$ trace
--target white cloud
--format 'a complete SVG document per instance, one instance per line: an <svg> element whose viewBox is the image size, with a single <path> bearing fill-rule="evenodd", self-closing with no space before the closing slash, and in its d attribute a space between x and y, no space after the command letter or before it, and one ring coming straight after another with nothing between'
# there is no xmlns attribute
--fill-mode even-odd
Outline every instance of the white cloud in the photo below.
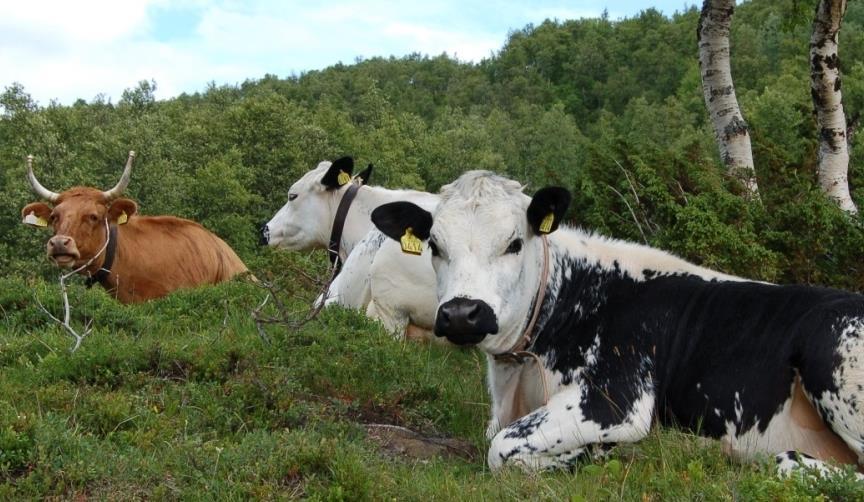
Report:
<svg viewBox="0 0 864 502"><path fill-rule="evenodd" d="M99 44L114 41L128 36L141 26L145 18L148 4L153 4L153 0L125 0L121 3L109 0L92 0L71 2L40 0L30 0L17 2L3 2L0 6L0 28L4 32L8 31L49 40L72 44L80 43L89 44ZM9 41L7 37L3 36L4 45Z"/></svg>
<svg viewBox="0 0 864 502"><path fill-rule="evenodd" d="M470 34L439 29L430 28L415 24L398 22L393 22L382 28L382 32L395 40L407 41L406 46L413 47L416 52L434 55L446 52L451 56L455 56L464 61L478 61L489 56L504 43L504 35L498 35Z"/></svg>
<svg viewBox="0 0 864 502"><path fill-rule="evenodd" d="M416 52L433 55L445 52L464 61L479 61L502 47L508 31L549 18L565 19L599 15L602 9L571 9L553 1L549 6L521 0L509 0L497 3L445 0L433 2L412 2L385 0L303 2L298 0L260 0L243 2L231 0L102 0L71 1L26 0L15 2L0 2L0 87L19 81L42 105L57 97L63 104L104 94L116 101L124 89L133 87L141 80L156 79L159 99L204 89L208 82L232 84L269 73L284 76L343 62L350 63L357 57L400 56ZM184 33L165 33L173 29L184 29ZM186 24L174 26L172 22L181 19Z"/></svg>
<svg viewBox="0 0 864 502"><path fill-rule="evenodd" d="M120 90L135 82L122 74L124 69L129 70L129 64L124 65L115 52L127 47L135 35L140 33L145 23L147 6L153 2L145 0L132 0L121 4L106 0L95 0L83 2L54 2L42 0L20 2L3 2L0 6L0 68L5 68L3 85L8 85L15 81L22 83L27 91L43 103L55 97L69 103L77 97L91 98L101 92L118 93L117 81L124 80Z"/></svg>

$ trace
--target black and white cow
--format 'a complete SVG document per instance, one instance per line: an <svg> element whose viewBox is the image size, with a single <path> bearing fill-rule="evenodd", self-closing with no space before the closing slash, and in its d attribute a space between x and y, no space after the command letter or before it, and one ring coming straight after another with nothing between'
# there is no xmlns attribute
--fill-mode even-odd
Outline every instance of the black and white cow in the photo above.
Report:
<svg viewBox="0 0 864 502"><path fill-rule="evenodd" d="M520 184L487 172L472 170L441 190L441 201L432 214L406 201L378 207L371 218L386 235L399 240L408 228L425 242L437 275L438 308L434 332L456 344L476 345L488 355L488 384L492 399L492 417L487 433L492 441L487 462L493 470L512 463L527 469L567 466L595 447L643 439L655 421L687 427L702 435L721 439L726 450L737 459L791 451L848 463L864 462L864 296L827 288L774 285L748 281L699 267L660 250L593 235L577 229L558 226L571 200L567 190L551 187L540 190L532 199L522 193ZM539 297L543 300L524 357L501 357L519 345ZM544 238L548 243L548 277L542 297L539 292L544 259ZM778 455L786 467L791 454Z"/></svg>

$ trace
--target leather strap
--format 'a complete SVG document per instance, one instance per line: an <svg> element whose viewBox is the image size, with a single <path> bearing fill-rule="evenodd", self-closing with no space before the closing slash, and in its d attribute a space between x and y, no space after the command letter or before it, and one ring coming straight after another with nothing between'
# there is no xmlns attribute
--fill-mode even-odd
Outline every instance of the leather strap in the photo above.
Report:
<svg viewBox="0 0 864 502"><path fill-rule="evenodd" d="M530 351L526 350L531 344L533 333L545 296L545 291L548 283L549 267L549 253L547 237L544 235L541 237L543 246L543 262L540 283L535 298L534 307L531 318L523 333L523 335L509 351L494 355L494 359L499 362L523 363L525 359L530 359L536 363L542 381L544 392L544 404L548 403L549 397L549 392L547 379L542 367L542 363L538 355Z"/></svg>
<svg viewBox="0 0 864 502"><path fill-rule="evenodd" d="M512 355L526 350L532 340L533 331L539 316L540 311L545 297L545 293L548 281L549 269L549 253L547 237L544 234L541 238L543 249L543 261L540 282L535 298L534 307L530 320L523 333L523 335L510 350L495 356L503 356Z"/></svg>
<svg viewBox="0 0 864 502"><path fill-rule="evenodd" d="M91 288L97 282L107 289L109 286L107 280L110 275L116 253L118 238L117 225L110 225L108 235L108 240L105 252L105 258L101 267L92 275L86 279L85 284L87 288Z"/></svg>
<svg viewBox="0 0 864 502"><path fill-rule="evenodd" d="M342 261L339 256L342 234L349 209L361 185L352 182L340 201L334 220L330 237L328 249L330 262L333 267L332 277L338 275L341 270L342 265Z"/></svg>

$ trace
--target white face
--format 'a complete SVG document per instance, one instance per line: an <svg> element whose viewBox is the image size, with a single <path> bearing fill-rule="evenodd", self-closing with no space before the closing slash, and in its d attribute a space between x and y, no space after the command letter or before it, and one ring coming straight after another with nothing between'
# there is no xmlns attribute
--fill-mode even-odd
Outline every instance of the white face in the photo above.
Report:
<svg viewBox="0 0 864 502"><path fill-rule="evenodd" d="M333 203L335 190L329 190L320 182L332 163L324 160L316 168L308 172L289 189L287 202L262 229L267 238L266 244L294 251L323 248L328 245L330 232L334 215Z"/></svg>
<svg viewBox="0 0 864 502"><path fill-rule="evenodd" d="M520 332L526 322L539 277L539 242L528 224L526 211L531 199L517 190L506 195L501 193L494 197L454 198L441 203L435 214L430 234L429 245L433 252L432 264L436 272L440 316L444 305L453 300L462 298L485 303L494 314L498 329L498 335L489 334L480 341L475 337L457 335L455 340L448 335L448 339L455 343L478 343L482 348L494 349L512 343L512 334Z"/></svg>

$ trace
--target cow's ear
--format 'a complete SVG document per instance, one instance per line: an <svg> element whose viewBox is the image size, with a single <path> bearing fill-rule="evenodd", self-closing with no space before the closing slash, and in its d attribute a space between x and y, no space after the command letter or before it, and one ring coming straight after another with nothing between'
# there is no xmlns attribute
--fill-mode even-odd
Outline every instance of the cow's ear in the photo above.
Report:
<svg viewBox="0 0 864 502"><path fill-rule="evenodd" d="M556 230L563 218L570 204L572 196L567 189L560 187L545 187L537 192L532 199L527 211L527 217L530 225L534 232L539 235L548 234Z"/></svg>
<svg viewBox="0 0 864 502"><path fill-rule="evenodd" d="M362 185L368 185L371 175L373 168L373 164L369 163L367 168L360 172L356 177L360 179Z"/></svg>
<svg viewBox="0 0 864 502"><path fill-rule="evenodd" d="M390 238L400 242L403 252L418 255L422 253L422 241L428 239L433 221L432 215L427 211L412 203L403 201L381 205L372 212L371 219L377 228Z"/></svg>
<svg viewBox="0 0 864 502"><path fill-rule="evenodd" d="M107 217L110 223L115 223L119 225L127 223L128 219L137 212L137 203L129 199L121 198L112 202L108 210Z"/></svg>
<svg viewBox="0 0 864 502"><path fill-rule="evenodd" d="M35 202L29 204L23 208L21 212L22 218L22 223L36 227L48 227L50 217L52 210L48 205L42 202Z"/></svg>
<svg viewBox="0 0 864 502"><path fill-rule="evenodd" d="M346 156L338 159L333 162L321 180L321 183L329 190L336 189L350 182L354 166L354 161L352 157Z"/></svg>

